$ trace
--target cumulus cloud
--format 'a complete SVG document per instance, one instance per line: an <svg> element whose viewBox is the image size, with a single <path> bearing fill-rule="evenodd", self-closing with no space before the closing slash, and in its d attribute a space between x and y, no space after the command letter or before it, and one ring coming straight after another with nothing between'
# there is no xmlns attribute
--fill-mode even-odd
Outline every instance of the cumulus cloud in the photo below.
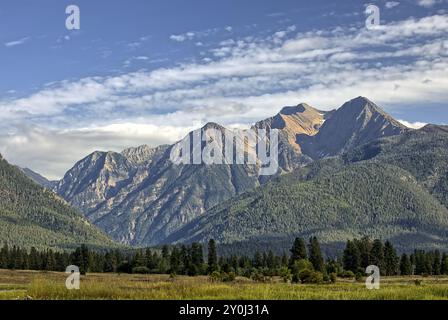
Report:
<svg viewBox="0 0 448 320"><path fill-rule="evenodd" d="M12 162L27 166L51 177L60 176L78 160L94 149L117 150L145 143L153 145L172 142L200 123L212 121L229 126L246 125L276 113L282 106L305 102L325 110L336 108L349 99L362 95L390 108L413 104L444 103L448 98L448 66L447 15L435 15L418 19L413 18L384 25L375 30L349 27L298 33L294 26L274 32L268 36L229 39L206 51L200 60L151 71L141 71L112 76L93 76L78 80L55 83L31 95L17 99L0 100L0 151ZM188 38L188 33L180 36Z"/></svg>
<svg viewBox="0 0 448 320"><path fill-rule="evenodd" d="M22 167L28 167L44 175L49 179L59 179L74 162L83 158L88 154L97 150L121 152L125 146L136 146L146 144L152 146L156 146L167 143L173 143L184 137L188 129L193 130L193 127L187 128L139 123L119 123L110 125L66 130L53 130L37 126L24 126L18 127L14 134L0 134L0 153L8 155L7 159L11 162Z"/></svg>

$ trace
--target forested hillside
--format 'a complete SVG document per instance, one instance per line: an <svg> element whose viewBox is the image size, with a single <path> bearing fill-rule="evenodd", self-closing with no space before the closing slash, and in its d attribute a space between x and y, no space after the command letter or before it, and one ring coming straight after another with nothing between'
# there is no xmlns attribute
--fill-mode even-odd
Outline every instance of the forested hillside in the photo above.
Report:
<svg viewBox="0 0 448 320"><path fill-rule="evenodd" d="M393 240L398 248L446 248L448 220L448 211L446 207L448 162L448 133L445 127L428 126L420 130L408 132L398 136L384 139L370 143L340 157L328 158L314 163L214 208L202 217L197 219L174 235L169 241L202 241L211 236L223 243L240 242L243 248L245 241L280 244L295 235L306 237L315 235L328 245L339 243L351 238L367 235L374 237Z"/></svg>
<svg viewBox="0 0 448 320"><path fill-rule="evenodd" d="M17 168L9 164L0 155L0 242L27 248L33 246L37 248L50 248L59 249L74 248L84 243L96 247L108 247L116 245L109 238L86 220L78 211L71 207L61 198L50 191L41 187L27 177Z"/></svg>

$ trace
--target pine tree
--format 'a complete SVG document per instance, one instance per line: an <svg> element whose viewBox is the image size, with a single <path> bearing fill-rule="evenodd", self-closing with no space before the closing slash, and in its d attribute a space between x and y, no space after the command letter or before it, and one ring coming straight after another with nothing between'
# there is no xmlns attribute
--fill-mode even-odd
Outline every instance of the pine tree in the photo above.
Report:
<svg viewBox="0 0 448 320"><path fill-rule="evenodd" d="M433 267L433 275L440 275L441 273L441 257L440 252L439 250L435 250L434 253L433 258L434 256Z"/></svg>
<svg viewBox="0 0 448 320"><path fill-rule="evenodd" d="M294 266L294 262L303 259L307 259L306 245L305 244L304 240L300 238L296 238L292 247L290 251L291 253L289 264L290 267Z"/></svg>
<svg viewBox="0 0 448 320"><path fill-rule="evenodd" d="M275 268L276 267L276 263L274 254L272 250L269 250L268 255L267 253L267 258L266 265L268 269L272 272Z"/></svg>
<svg viewBox="0 0 448 320"><path fill-rule="evenodd" d="M107 252L105 255L104 264L103 270L106 272L117 272L117 268L118 264L116 255L115 254L111 252Z"/></svg>
<svg viewBox="0 0 448 320"><path fill-rule="evenodd" d="M412 267L411 262L407 254L403 253L400 259L400 275L404 276L405 275L411 275L412 273Z"/></svg>
<svg viewBox="0 0 448 320"><path fill-rule="evenodd" d="M361 267L365 269L368 266L372 264L371 257L372 245L373 245L371 240L370 240L368 236L364 237L360 240L355 242L359 248L361 260Z"/></svg>
<svg viewBox="0 0 448 320"><path fill-rule="evenodd" d="M197 243L193 243L191 246L192 261L194 265L195 265L200 269L204 263L203 248L201 244Z"/></svg>
<svg viewBox="0 0 448 320"><path fill-rule="evenodd" d="M178 248L177 247L173 247L170 258L170 272L176 274L180 273L181 267L180 252Z"/></svg>
<svg viewBox="0 0 448 320"><path fill-rule="evenodd" d="M357 272L360 267L361 259L359 250L357 245L352 241L348 240L343 255L343 260L344 268L345 270L349 270L355 273Z"/></svg>
<svg viewBox="0 0 448 320"><path fill-rule="evenodd" d="M370 258L371 264L376 266L380 269L380 273L384 276L384 250L382 241L376 238L373 242L371 251L370 252Z"/></svg>
<svg viewBox="0 0 448 320"><path fill-rule="evenodd" d="M311 237L309 243L309 259L313 266L316 271L323 272L324 270L324 260L321 251L320 245L316 237Z"/></svg>
<svg viewBox="0 0 448 320"><path fill-rule="evenodd" d="M398 267L398 258L395 250L391 242L390 241L386 241L384 245L384 263L385 275L387 276L391 276L396 275Z"/></svg>
<svg viewBox="0 0 448 320"><path fill-rule="evenodd" d="M441 273L444 275L448 275L448 257L446 253L443 253L442 257L441 266Z"/></svg>
<svg viewBox="0 0 448 320"><path fill-rule="evenodd" d="M258 251L256 251L256 252L253 259L253 266L256 268L262 268L263 266L263 259L261 253Z"/></svg>
<svg viewBox="0 0 448 320"><path fill-rule="evenodd" d="M207 270L210 275L213 272L218 270L218 260L217 253L216 244L214 239L210 239L208 245L208 256L207 258L208 268Z"/></svg>

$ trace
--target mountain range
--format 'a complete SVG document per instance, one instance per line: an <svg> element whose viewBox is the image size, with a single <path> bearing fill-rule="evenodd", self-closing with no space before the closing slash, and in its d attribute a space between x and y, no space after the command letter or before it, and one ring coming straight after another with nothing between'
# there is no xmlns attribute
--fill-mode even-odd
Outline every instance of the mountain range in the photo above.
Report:
<svg viewBox="0 0 448 320"><path fill-rule="evenodd" d="M170 154L177 144L153 148L146 145L127 149L121 152L94 152L76 163L59 182L47 182L26 171L31 178L52 190L82 212L86 218L118 242L136 246L198 241L214 238L225 245L247 248L249 243L280 250L295 236L317 236L327 245L338 245L350 238L366 235L394 240L398 247L446 247L448 224L448 135L446 127L429 125L419 130L408 129L367 98L359 97L345 103L338 109L326 112L305 104L283 108L277 115L254 124L251 129L278 129L279 170L274 176L259 176L259 164L224 164L220 165L190 164L175 165L170 159ZM227 129L215 123L209 123L200 129L189 133L187 138L214 128L226 134Z"/></svg>

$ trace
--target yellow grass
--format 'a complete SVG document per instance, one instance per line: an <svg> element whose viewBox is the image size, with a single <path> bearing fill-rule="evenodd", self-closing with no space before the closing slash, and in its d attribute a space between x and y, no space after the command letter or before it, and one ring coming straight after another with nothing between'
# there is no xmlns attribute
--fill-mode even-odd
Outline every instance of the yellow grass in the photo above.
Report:
<svg viewBox="0 0 448 320"><path fill-rule="evenodd" d="M444 277L433 278L409 277L402 277L382 278L380 290L367 290L362 282L340 280L334 284L309 285L287 284L283 283L278 279L274 279L269 283L257 283L245 278L238 278L234 283L218 283L210 281L208 277L185 277L181 276L171 279L165 275L89 274L81 279L81 290L66 290L65 285L66 274L53 272L16 271L0 270L0 299L163 299L190 299L195 300L216 299L269 300L281 299L292 300L315 299L341 299L345 300L358 299L380 300L401 299L416 299L420 300L435 299L448 299L448 278ZM422 285L416 285L414 279L421 279Z"/></svg>

